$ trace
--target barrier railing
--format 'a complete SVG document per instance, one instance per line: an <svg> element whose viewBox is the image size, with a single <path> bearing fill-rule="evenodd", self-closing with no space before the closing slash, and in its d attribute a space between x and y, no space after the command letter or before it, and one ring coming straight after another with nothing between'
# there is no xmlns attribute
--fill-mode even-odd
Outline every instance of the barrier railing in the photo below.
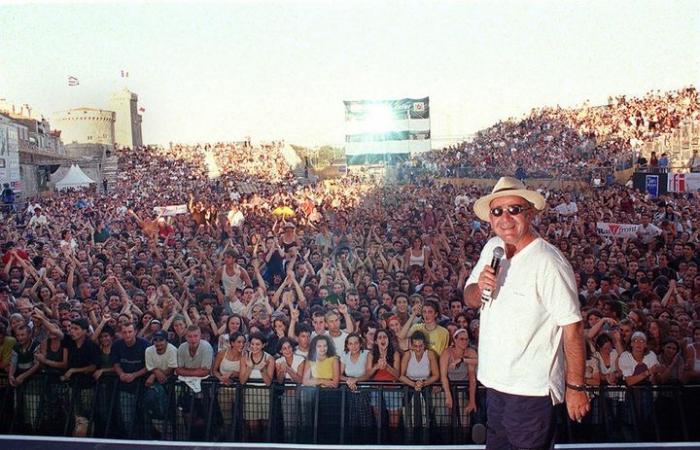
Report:
<svg viewBox="0 0 700 450"><path fill-rule="evenodd" d="M79 378L63 383L57 375L37 374L16 388L9 385L6 378L0 378L0 433L9 434L72 436L214 442L272 442L326 444L408 444L439 445L471 443L471 426L486 422L485 402L486 390L482 387L477 388L477 412L466 413L468 387L464 382L451 385L453 402L452 408L446 408L444 394L437 385L418 391L401 384L387 383L360 383L354 392L344 385L336 389L274 384L270 387L253 383L224 385L212 378L202 380L198 385L170 379L164 384L120 383L117 378L104 376L96 383ZM700 439L700 385L685 385L632 387L618 386L591 387L592 411L581 423L569 421L564 404L557 406L555 412L558 441L564 443L599 442L635 442L684 441Z"/></svg>

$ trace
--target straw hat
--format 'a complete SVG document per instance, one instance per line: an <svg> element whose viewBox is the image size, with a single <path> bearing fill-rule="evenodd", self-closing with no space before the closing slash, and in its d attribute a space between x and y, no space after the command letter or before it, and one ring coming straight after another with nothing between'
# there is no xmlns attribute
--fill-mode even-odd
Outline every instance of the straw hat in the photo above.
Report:
<svg viewBox="0 0 700 450"><path fill-rule="evenodd" d="M478 218L485 221L489 221L490 211L490 203L497 198L507 196L518 196L523 198L533 205L538 210L543 210L546 204L544 197L539 192L527 189L525 185L519 180L512 177L501 177L496 184L490 194L480 198L474 204L474 211Z"/></svg>

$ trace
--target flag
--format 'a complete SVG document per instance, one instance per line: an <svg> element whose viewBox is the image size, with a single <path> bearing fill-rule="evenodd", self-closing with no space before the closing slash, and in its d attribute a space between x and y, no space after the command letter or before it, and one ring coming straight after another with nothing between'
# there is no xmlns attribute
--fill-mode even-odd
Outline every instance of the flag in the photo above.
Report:
<svg viewBox="0 0 700 450"><path fill-rule="evenodd" d="M78 86L79 84L79 79L73 76L69 76L68 79L68 86L71 87Z"/></svg>
<svg viewBox="0 0 700 450"><path fill-rule="evenodd" d="M121 70L121 77L124 78L128 78L129 76L129 72L124 70Z"/></svg>
<svg viewBox="0 0 700 450"><path fill-rule="evenodd" d="M141 112L141 113L145 112L145 108L141 107L139 108L139 112Z"/></svg>

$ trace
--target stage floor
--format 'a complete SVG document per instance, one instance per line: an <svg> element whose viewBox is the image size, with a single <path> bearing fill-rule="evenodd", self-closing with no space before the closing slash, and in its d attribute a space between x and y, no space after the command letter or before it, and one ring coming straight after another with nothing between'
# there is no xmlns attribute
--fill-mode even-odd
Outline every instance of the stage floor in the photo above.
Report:
<svg viewBox="0 0 700 450"><path fill-rule="evenodd" d="M177 448L186 448L194 450L235 449L282 450L308 449L319 450L361 449L376 448L382 450L421 450L436 449L447 450L484 449L483 445L445 446L414 446L410 445L392 446L359 446L345 445L341 446L325 445L285 444L216 443L159 441L125 440L32 436L4 435L0 437L0 448L10 450L52 450L67 449L84 450L98 448L102 450L121 450L134 449L163 450ZM555 449L587 450L591 449L602 450L619 450L623 449L648 450L656 449L679 450L700 449L700 442L674 443L582 444L564 444L556 445Z"/></svg>

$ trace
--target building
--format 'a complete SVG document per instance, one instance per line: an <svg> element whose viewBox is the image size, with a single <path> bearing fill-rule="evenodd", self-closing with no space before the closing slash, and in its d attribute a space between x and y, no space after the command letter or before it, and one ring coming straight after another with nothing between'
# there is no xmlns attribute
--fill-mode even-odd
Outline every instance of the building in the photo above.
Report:
<svg viewBox="0 0 700 450"><path fill-rule="evenodd" d="M65 144L96 144L108 146L113 146L115 142L115 112L93 108L82 107L56 113L52 116L52 121L56 129L60 130L62 139Z"/></svg>
<svg viewBox="0 0 700 450"><path fill-rule="evenodd" d="M135 148L143 145L141 122L142 118L138 110L138 95L126 89L113 93L109 103L109 108L114 111L116 115L115 132L115 143L120 147L124 147Z"/></svg>
<svg viewBox="0 0 700 450"><path fill-rule="evenodd" d="M22 191L20 172L19 143L20 134L27 135L27 128L16 123L7 115L0 113L0 186L5 183L9 183L13 190L18 191Z"/></svg>

